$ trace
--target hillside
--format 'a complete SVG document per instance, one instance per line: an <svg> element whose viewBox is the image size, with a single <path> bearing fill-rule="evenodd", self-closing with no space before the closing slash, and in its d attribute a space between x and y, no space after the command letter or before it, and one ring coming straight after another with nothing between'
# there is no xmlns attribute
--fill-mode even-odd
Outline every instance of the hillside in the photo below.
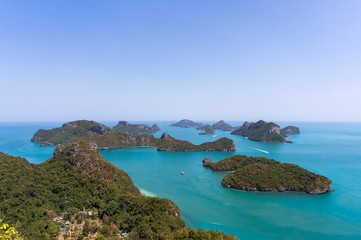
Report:
<svg viewBox="0 0 361 240"><path fill-rule="evenodd" d="M290 191L304 192L312 194L317 194L331 191L330 186L331 188L332 181L325 177L311 172L294 164L285 163L281 163L275 160L262 157L250 157L243 155L236 155L220 161L212 163L208 157L203 160L203 166L209 168L214 171L233 171L223 178L222 182L222 186L226 187L251 191L273 191L275 192Z"/></svg>
<svg viewBox="0 0 361 240"><path fill-rule="evenodd" d="M60 145L55 149L53 157L43 163L36 165L28 163L25 159L0 153L0 182L1 186L0 195L0 208L6 217L5 221L13 225L20 223L19 230L26 239L55 239L59 231L59 226L52 221L52 216L72 216L84 208L96 210L100 219L106 216L110 223L127 232L133 232L137 234L144 234L151 238L165 238L171 231L183 228L184 224L180 217L179 208L169 200L142 196L127 174L107 161L100 155L96 145L79 142L64 145ZM146 232L141 232L141 229L146 229Z"/></svg>
<svg viewBox="0 0 361 240"><path fill-rule="evenodd" d="M148 134L143 134L139 135L134 133L125 132L121 130L113 131L109 128L93 121L81 120L63 124L63 126L49 130L39 129L34 135L31 141L36 142L40 142L41 145L51 145L62 144L75 141L95 142L100 149L105 149L122 148L136 146L142 146L155 147L161 151L234 151L234 145L233 140L226 138L212 142L205 143L198 146L194 145L187 141L179 140L172 138L167 140L163 138L156 138L152 135Z"/></svg>
<svg viewBox="0 0 361 240"><path fill-rule="evenodd" d="M200 123L194 122L188 119L183 119L176 123L171 124L170 126L172 126L186 128L198 127L204 124Z"/></svg>
<svg viewBox="0 0 361 240"><path fill-rule="evenodd" d="M159 126L156 124L155 124L151 127L145 124L131 124L125 121L119 121L117 125L116 125L111 129L114 131L120 131L132 133L137 134L143 134L154 133L160 130Z"/></svg>
<svg viewBox="0 0 361 240"><path fill-rule="evenodd" d="M230 131L234 129L233 127L222 120L218 122L217 122L211 126L215 129L219 129L225 131Z"/></svg>
<svg viewBox="0 0 361 240"><path fill-rule="evenodd" d="M184 140L178 140L166 133L164 133L158 141L156 145L157 145L157 149L160 151L221 151L230 152L235 151L235 146L233 140L226 138L221 138L213 142L208 142L198 145L196 145Z"/></svg>
<svg viewBox="0 0 361 240"><path fill-rule="evenodd" d="M214 132L215 132L213 128L213 127L207 124L205 125L203 125L197 128L197 130L203 130L205 131L198 134L202 135L214 134Z"/></svg>
<svg viewBox="0 0 361 240"><path fill-rule="evenodd" d="M253 123L245 122L242 126L235 130L231 132L231 134L238 135L245 137L247 137L249 140L265 142L277 142L281 143L288 142L285 137L287 137L281 131L280 126L272 122L268 123L262 120L259 121L255 123Z"/></svg>

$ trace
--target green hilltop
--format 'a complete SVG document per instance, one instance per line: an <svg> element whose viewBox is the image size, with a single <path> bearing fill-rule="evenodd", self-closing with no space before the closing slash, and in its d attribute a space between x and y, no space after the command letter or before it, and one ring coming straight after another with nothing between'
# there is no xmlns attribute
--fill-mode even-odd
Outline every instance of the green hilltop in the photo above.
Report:
<svg viewBox="0 0 361 240"><path fill-rule="evenodd" d="M131 239L179 239L179 236L188 235L190 239L200 239L195 236L221 236L217 239L233 239L227 235L220 232L205 232L188 229L184 229L185 225L180 216L179 208L171 200L154 197L144 197L126 173L109 162L101 156L95 143L73 142L63 145L58 145L54 151L53 157L38 165L31 164L25 159L0 153L0 209L5 222L17 227L23 238L31 240L38 240L56 239L62 226L53 217L60 216L72 223L85 223L79 236L85 237L99 228L101 233L105 235L106 239L119 239L119 230L128 233ZM84 215L83 209L92 210L94 214L92 216ZM96 221L99 225L95 228L91 227Z"/></svg>
<svg viewBox="0 0 361 240"><path fill-rule="evenodd" d="M34 142L39 142L41 146L50 145L62 144L73 141L78 141L95 142L100 149L125 148L125 147L140 146L156 147L160 151L235 151L235 146L233 140L227 138L223 138L213 142L209 142L199 145L195 145L187 141L179 140L172 138L156 138L150 134L139 134L127 132L120 130L116 131L94 121L81 120L67 123L64 124L60 127L49 130L39 129L30 140ZM169 136L168 134L164 133L163 136Z"/></svg>
<svg viewBox="0 0 361 240"><path fill-rule="evenodd" d="M273 191L275 192L290 191L304 192L314 194L329 192L332 182L331 180L323 176L311 172L294 164L285 163L281 163L275 160L262 157L250 157L243 155L236 155L214 163L208 158L203 159L203 166L209 168L214 171L234 171L225 176L222 181L222 186L226 187L251 191Z"/></svg>
<svg viewBox="0 0 361 240"><path fill-rule="evenodd" d="M111 129L114 131L120 131L138 134L141 134L154 133L160 130L161 130L157 124L155 124L151 127L145 124L131 124L125 121L119 121L117 125L116 125Z"/></svg>

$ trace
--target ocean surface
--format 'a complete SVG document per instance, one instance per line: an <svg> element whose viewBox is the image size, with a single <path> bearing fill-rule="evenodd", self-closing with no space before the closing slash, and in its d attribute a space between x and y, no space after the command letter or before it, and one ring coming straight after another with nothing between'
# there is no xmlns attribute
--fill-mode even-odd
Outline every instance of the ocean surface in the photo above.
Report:
<svg viewBox="0 0 361 240"><path fill-rule="evenodd" d="M162 130L155 134L158 138L164 131L177 138L187 140L196 144L215 140L222 137L229 137L235 141L237 151L233 153L213 152L159 152L153 148L139 147L111 150L101 150L101 154L109 161L126 171L144 194L171 199L180 207L183 219L189 227L220 230L235 235L241 239L361 239L361 123L314 123L308 122L294 123L276 122L282 127L292 124L300 127L301 134L290 137L294 144L254 142L227 132L217 130L214 135L197 135L200 131L169 126L172 122L157 122ZM327 177L333 181L332 187L336 192L315 196L303 193L285 192L281 193L247 192L223 188L220 183L226 173L213 172L202 167L202 159L208 156L215 162L235 154L242 154L272 158L282 162L294 163L309 170ZM48 129L61 126L61 122L43 122L41 123L0 123L0 151L13 155L25 157L32 163L40 163L52 156L54 146L43 147L29 140L39 128ZM116 122L102 122L109 127L115 126ZM238 127L243 122L228 122ZM185 175L181 176L180 171L184 171ZM151 124L155 122L145 122Z"/></svg>

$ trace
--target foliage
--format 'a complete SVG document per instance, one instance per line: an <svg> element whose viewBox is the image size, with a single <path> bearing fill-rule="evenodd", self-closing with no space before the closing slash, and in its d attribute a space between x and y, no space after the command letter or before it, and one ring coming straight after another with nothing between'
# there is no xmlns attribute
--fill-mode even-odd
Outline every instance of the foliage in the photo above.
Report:
<svg viewBox="0 0 361 240"><path fill-rule="evenodd" d="M117 125L116 125L111 129L114 131L120 131L132 133L137 134L141 134L154 133L160 130L160 129L157 124L155 124L151 127L150 127L145 124L129 124L128 122L124 121L119 121Z"/></svg>
<svg viewBox="0 0 361 240"><path fill-rule="evenodd" d="M233 127L222 120L212 125L213 128L215 129L219 129L225 131L230 131L234 128Z"/></svg>
<svg viewBox="0 0 361 240"><path fill-rule="evenodd" d="M267 123L267 122L261 120L255 123L250 123L246 122L239 128L231 132L231 134L238 135L245 137L247 137L249 140L265 142L281 142L279 143L287 142L285 138L286 136L283 134L278 125L272 122Z"/></svg>
<svg viewBox="0 0 361 240"><path fill-rule="evenodd" d="M214 131L213 127L207 124L208 125L204 125L201 129L206 131L202 133L198 133L201 135L214 134L215 131ZM197 129L199 129L198 127Z"/></svg>
<svg viewBox="0 0 361 240"><path fill-rule="evenodd" d="M25 159L0 153L0 184L5 187L0 188L0 211L6 215L6 221L12 224L20 223L19 230L26 239L54 239L58 234L59 228L48 215L49 211L54 211L58 216L62 216L66 210L70 216L84 208L98 210L100 219L105 215L109 220L109 224L116 225L118 229L125 229L129 232L138 232L142 224L150 230L146 232L152 238L157 238L168 235L171 231L184 227L184 223L181 219L178 207L169 200L142 196L127 174L104 159L93 144L79 143L72 143L65 145L59 145L55 150L52 158L38 165L28 163ZM88 231L92 231L92 224L88 224Z"/></svg>
<svg viewBox="0 0 361 240"><path fill-rule="evenodd" d="M196 145L184 140L178 140L174 138L167 134L163 134L163 136L158 140L156 144L159 151L235 151L235 146L233 140L224 137L217 140L213 142L208 142L198 145Z"/></svg>
<svg viewBox="0 0 361 240"><path fill-rule="evenodd" d="M311 172L294 164L285 163L281 163L275 160L262 157L250 157L243 155L236 155L214 163L212 163L209 158L203 159L203 166L208 167L214 171L234 171L223 178L222 185L228 187L246 190L271 191L298 191L310 193L316 193L317 189L321 190L321 192L329 191L332 181L325 177Z"/></svg>
<svg viewBox="0 0 361 240"><path fill-rule="evenodd" d="M176 123L171 124L170 126L180 127L185 128L189 128L202 126L204 124L200 123L194 122L188 119L183 119Z"/></svg>
<svg viewBox="0 0 361 240"><path fill-rule="evenodd" d="M211 143L206 143L199 145L195 145L187 141L179 140L173 138L167 139L160 139L156 138L152 135L144 134L139 135L134 133L125 132L121 130L113 131L101 124L91 121L82 120L63 124L62 128L57 128L49 130L42 130L37 131L31 141L39 142L43 145L61 144L74 141L91 142L95 142L100 149L121 148L133 146L142 146L157 147L158 150L163 151L234 151L234 144L232 140L225 138L223 138ZM99 128L103 128L100 132Z"/></svg>
<svg viewBox="0 0 361 240"><path fill-rule="evenodd" d="M1 218L0 221L0 239L3 240L23 240L23 239L15 229L14 227L11 227L7 224L2 222Z"/></svg>
<svg viewBox="0 0 361 240"><path fill-rule="evenodd" d="M213 231L215 230L207 231L202 230L204 229L199 229L197 230L193 228L184 228L182 229L174 232L165 239L168 240L185 240L189 239L210 240L237 240L238 238L232 235L229 235L219 231Z"/></svg>

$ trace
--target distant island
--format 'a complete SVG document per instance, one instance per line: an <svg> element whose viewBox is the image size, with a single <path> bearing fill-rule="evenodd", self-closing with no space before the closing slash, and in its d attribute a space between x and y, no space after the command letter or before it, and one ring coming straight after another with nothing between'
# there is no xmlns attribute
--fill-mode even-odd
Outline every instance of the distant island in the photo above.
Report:
<svg viewBox="0 0 361 240"><path fill-rule="evenodd" d="M62 144L74 141L78 141L95 142L100 149L105 149L122 148L134 146L142 146L155 147L160 151L235 151L235 146L233 140L226 138L217 139L217 141L204 143L200 145L195 145L187 141L178 140L164 133L161 138L156 138L152 135L146 134L138 134L126 132L121 130L115 131L112 129L94 121L82 120L65 123L60 127L49 130L39 129L30 140L34 142L39 142L41 146Z"/></svg>
<svg viewBox="0 0 361 240"><path fill-rule="evenodd" d="M203 130L205 131L198 134L202 135L214 134L214 132L215 132L213 128L213 127L207 124L206 125L202 125L197 128L197 130Z"/></svg>
<svg viewBox="0 0 361 240"><path fill-rule="evenodd" d="M172 137L168 134L164 133L161 137L159 141L157 143L157 149L160 151L217 151L230 152L235 151L235 146L233 140L224 137L217 140L213 142L207 142L199 145L195 145L187 141L183 140L178 140Z"/></svg>
<svg viewBox="0 0 361 240"><path fill-rule="evenodd" d="M183 119L176 123L171 124L170 126L172 126L186 128L198 127L204 125L201 123L194 122L191 120L187 119Z"/></svg>
<svg viewBox="0 0 361 240"><path fill-rule="evenodd" d="M262 120L255 123L245 122L242 126L231 132L231 134L238 135L248 138L249 140L265 142L292 143L286 140L287 135L292 134L299 133L299 129L294 126L288 126L281 130L280 126L272 122L266 122Z"/></svg>
<svg viewBox="0 0 361 240"><path fill-rule="evenodd" d="M155 124L151 127L145 124L131 124L126 121L119 121L117 125L116 125L111 129L114 131L121 131L138 134L143 134L154 133L160 130L161 130L157 124Z"/></svg>
<svg viewBox="0 0 361 240"><path fill-rule="evenodd" d="M217 162L211 162L211 159L207 157L203 161L203 166L209 168L214 171L234 171L224 177L221 183L224 187L244 190L249 191L267 191L278 192L289 191L304 192L312 194L319 194L332 191L331 188L332 181L325 177L311 172L294 164L282 163L275 160L263 157L250 157L243 155L236 155Z"/></svg>
<svg viewBox="0 0 361 240"><path fill-rule="evenodd" d="M125 237L131 239L182 239L183 235L190 239L215 239L236 240L236 237L217 231L206 231L186 228L177 205L170 200L156 197L146 197L142 195L127 173L110 163L101 156L95 143L83 142L73 142L63 145L59 145L55 148L53 157L38 165L29 163L26 159L5 154L0 152L0 208L4 222L16 227L25 240L31 240L58 239L61 233L69 237L69 229L72 229L73 236L79 236L73 239L121 239Z"/></svg>
<svg viewBox="0 0 361 240"><path fill-rule="evenodd" d="M234 129L234 127L233 127L222 120L218 122L217 122L211 126L215 129L219 129L225 131L230 131Z"/></svg>

